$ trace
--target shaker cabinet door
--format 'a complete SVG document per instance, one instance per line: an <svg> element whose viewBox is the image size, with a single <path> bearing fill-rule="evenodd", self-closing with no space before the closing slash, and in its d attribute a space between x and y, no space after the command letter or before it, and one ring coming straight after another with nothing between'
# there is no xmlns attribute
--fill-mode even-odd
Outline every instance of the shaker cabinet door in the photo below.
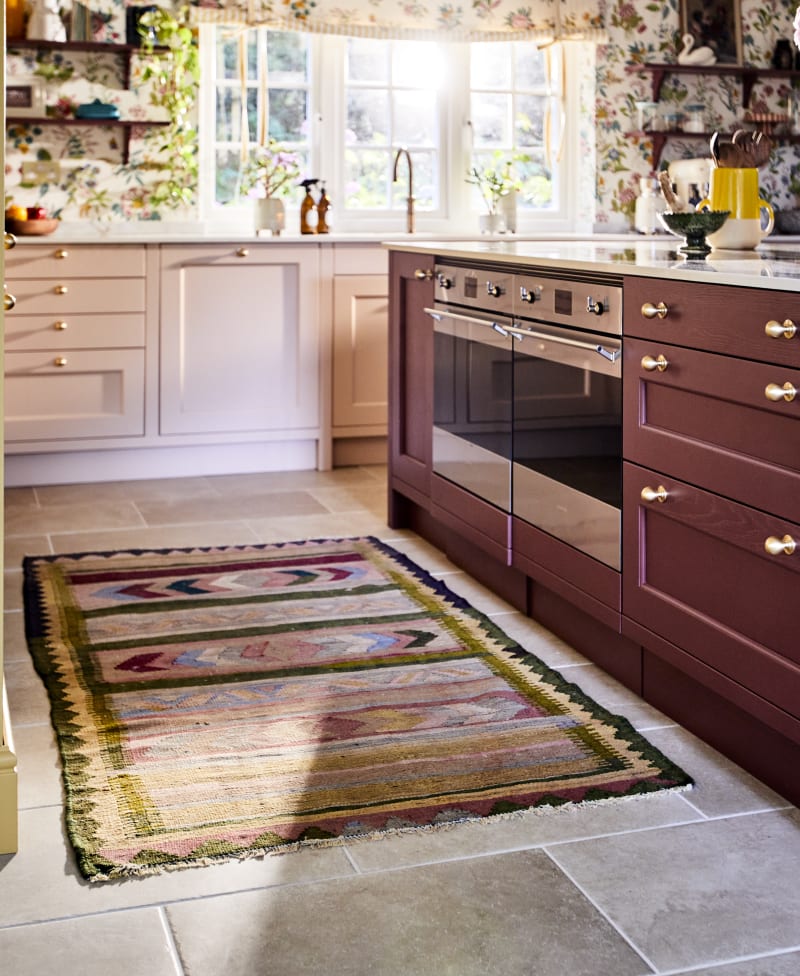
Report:
<svg viewBox="0 0 800 976"><path fill-rule="evenodd" d="M800 645L796 639L800 622L800 526L666 476L655 470L624 464L623 541L623 614L795 718L800 718Z"/></svg>
<svg viewBox="0 0 800 976"><path fill-rule="evenodd" d="M375 434L384 435L386 431L387 413L388 281L386 275L347 275L334 277L333 390L332 421L335 435L345 428L372 427Z"/></svg>
<svg viewBox="0 0 800 976"><path fill-rule="evenodd" d="M316 248L254 245L212 248L166 247L162 249L160 427L161 435L317 429L319 424L318 369L318 284Z"/></svg>

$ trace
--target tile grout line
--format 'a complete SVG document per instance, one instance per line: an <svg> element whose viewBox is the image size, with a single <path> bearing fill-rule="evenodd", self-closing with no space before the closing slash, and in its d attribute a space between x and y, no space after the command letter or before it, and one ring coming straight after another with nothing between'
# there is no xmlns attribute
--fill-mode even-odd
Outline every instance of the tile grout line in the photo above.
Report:
<svg viewBox="0 0 800 976"><path fill-rule="evenodd" d="M175 940L175 935L173 931L167 914L165 905L161 904L157 908L166 939L169 952L175 966L176 976L185 976L185 969L183 965L179 950Z"/></svg>
<svg viewBox="0 0 800 976"><path fill-rule="evenodd" d="M800 944L759 954L752 954L727 958L721 961L716 961L711 963L703 962L676 969L663 970L657 976L688 976L692 973L709 971L709 966L713 969L731 966L753 961L772 959L778 959L782 956L788 956L800 950Z"/></svg>
<svg viewBox="0 0 800 976"><path fill-rule="evenodd" d="M548 848L542 847L542 851L550 860L553 865L592 906L595 910L649 968L652 974L660 974L661 970L656 965L612 919L608 914L570 873L566 868L557 861Z"/></svg>

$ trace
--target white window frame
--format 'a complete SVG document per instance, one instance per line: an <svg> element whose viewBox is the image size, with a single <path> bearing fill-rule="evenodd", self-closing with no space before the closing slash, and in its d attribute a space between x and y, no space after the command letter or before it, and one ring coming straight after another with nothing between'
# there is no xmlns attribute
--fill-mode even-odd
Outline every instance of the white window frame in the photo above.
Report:
<svg viewBox="0 0 800 976"><path fill-rule="evenodd" d="M337 206L343 187L344 131L344 77L345 37L311 35L310 40L311 73L310 108L312 174L324 179L333 206L330 214L333 232L357 233L385 238L406 233L406 209L347 213ZM467 174L471 143L468 47L447 44L448 80L440 114L440 208L435 211L416 210L416 232L434 236L472 236L477 234L477 215L470 186L461 176ZM567 89L563 94L563 137L559 164L560 207L538 211L519 210L517 236L569 233L576 229L579 204L579 45L563 44ZM201 83L198 117L200 178L199 197L200 218L208 227L249 233L252 227L252 209L248 202L223 207L214 203L214 166L215 86ZM215 68L214 27L200 25L201 79L213 80ZM287 202L287 235L292 235L300 222L297 214L302 194L299 189L294 199ZM400 179L405 180L406 169L402 163Z"/></svg>

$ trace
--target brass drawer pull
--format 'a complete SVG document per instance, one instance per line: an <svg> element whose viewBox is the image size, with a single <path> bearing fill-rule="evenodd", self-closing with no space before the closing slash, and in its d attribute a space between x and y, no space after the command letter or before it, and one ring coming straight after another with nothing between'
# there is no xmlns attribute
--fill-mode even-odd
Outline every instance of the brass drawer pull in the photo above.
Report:
<svg viewBox="0 0 800 976"><path fill-rule="evenodd" d="M67 357L57 357L54 361L54 365L57 367L63 367L67 366L68 362Z"/></svg>
<svg viewBox="0 0 800 976"><path fill-rule="evenodd" d="M433 271L430 269L416 269L414 273L414 278L418 280L429 280L433 278Z"/></svg>
<svg viewBox="0 0 800 976"><path fill-rule="evenodd" d="M53 327L56 331L63 331L67 330L68 326L68 322L61 320L54 322Z"/></svg>
<svg viewBox="0 0 800 976"><path fill-rule="evenodd" d="M668 313L668 308L663 302L659 302L656 306L648 301L641 306L641 314L647 319L651 319L655 318L664 319Z"/></svg>
<svg viewBox="0 0 800 976"><path fill-rule="evenodd" d="M652 502L656 501L662 503L666 501L668 497L668 493L666 489L663 485L660 485L655 489L649 486L643 488L640 495L641 499L646 502Z"/></svg>
<svg viewBox="0 0 800 976"><path fill-rule="evenodd" d="M240 247L236 252L236 256L240 258L246 258L249 254L249 249L245 247Z"/></svg>
<svg viewBox="0 0 800 976"><path fill-rule="evenodd" d="M780 538L773 536L768 537L765 541L764 545L765 551L771 555L781 555L779 554L791 555L795 552L796 546L796 541L788 534Z"/></svg>
<svg viewBox="0 0 800 976"><path fill-rule="evenodd" d="M63 295L68 293L68 286L63 284L55 286L54 290L55 294Z"/></svg>
<svg viewBox="0 0 800 976"><path fill-rule="evenodd" d="M4 249L7 250L13 249L16 245L17 241L15 236L9 232L4 232Z"/></svg>
<svg viewBox="0 0 800 976"><path fill-rule="evenodd" d="M647 371L655 371L664 372L667 368L668 362L662 353L655 358L649 355L646 355L642 358L641 363L642 368Z"/></svg>
<svg viewBox="0 0 800 976"><path fill-rule="evenodd" d="M57 259L66 259L69 255L69 251L65 249L61 248L56 250L54 256Z"/></svg>
<svg viewBox="0 0 800 976"><path fill-rule="evenodd" d="M16 303L16 298L10 293L4 290L4 311L10 311L15 307Z"/></svg>
<svg viewBox="0 0 800 976"><path fill-rule="evenodd" d="M765 334L774 338L781 338L790 339L794 337L797 331L797 327L791 319L786 319L783 323L773 320L768 321L765 326Z"/></svg>
<svg viewBox="0 0 800 976"><path fill-rule="evenodd" d="M784 400L790 403L798 393L796 389L790 382L785 382L782 387L774 383L769 383L765 389L765 395L770 401L777 402Z"/></svg>

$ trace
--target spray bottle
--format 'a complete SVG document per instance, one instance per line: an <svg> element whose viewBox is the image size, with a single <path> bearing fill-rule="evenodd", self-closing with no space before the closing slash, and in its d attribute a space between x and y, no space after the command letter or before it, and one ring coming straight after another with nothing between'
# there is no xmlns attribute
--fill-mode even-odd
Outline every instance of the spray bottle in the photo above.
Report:
<svg viewBox="0 0 800 976"><path fill-rule="evenodd" d="M316 204L311 192L311 188L319 182L317 178L309 178L301 181L300 185L305 188L305 194L300 207L300 230L301 234L317 234L317 219Z"/></svg>

